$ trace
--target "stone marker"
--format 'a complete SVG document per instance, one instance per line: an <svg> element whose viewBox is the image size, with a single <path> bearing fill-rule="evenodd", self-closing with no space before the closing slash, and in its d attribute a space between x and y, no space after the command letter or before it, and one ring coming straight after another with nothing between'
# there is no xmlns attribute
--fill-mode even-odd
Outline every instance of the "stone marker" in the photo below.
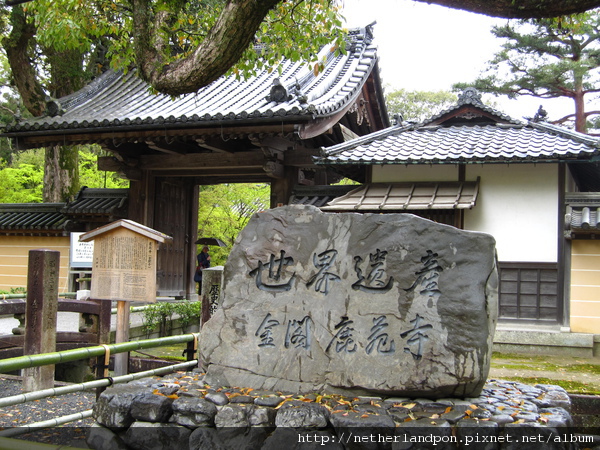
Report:
<svg viewBox="0 0 600 450"><path fill-rule="evenodd" d="M60 265L60 252L46 249L29 250L26 306L25 315L25 332L23 348L24 356L56 352L57 313L58 309L58 292ZM55 366L51 364L23 369L23 388L25 392L31 392L46 389L54 388Z"/></svg>
<svg viewBox="0 0 600 450"><path fill-rule="evenodd" d="M498 282L494 239L487 234L464 231L407 214L347 214L323 213L313 206L286 206L255 215L237 239L225 267L222 303L200 333L200 355L207 371L206 382L213 386L239 386L295 392L322 391L355 395L370 393L436 398L445 397L471 397L479 395L488 375L497 311Z"/></svg>

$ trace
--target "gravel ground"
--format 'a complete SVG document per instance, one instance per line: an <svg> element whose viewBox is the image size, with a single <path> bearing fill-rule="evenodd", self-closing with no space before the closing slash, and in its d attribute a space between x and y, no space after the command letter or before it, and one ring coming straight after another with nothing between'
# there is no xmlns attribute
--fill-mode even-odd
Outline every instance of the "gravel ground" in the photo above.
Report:
<svg viewBox="0 0 600 450"><path fill-rule="evenodd" d="M0 430L18 427L71 414L79 413L92 408L95 402L95 390L64 394L57 397L49 397L12 406L0 408ZM92 417L51 428L42 429L17 436L12 436L11 439L25 440L49 444L62 445L78 448L88 448L85 443L86 430L94 421ZM3 375L0 378L0 397L7 397L23 393L21 378Z"/></svg>

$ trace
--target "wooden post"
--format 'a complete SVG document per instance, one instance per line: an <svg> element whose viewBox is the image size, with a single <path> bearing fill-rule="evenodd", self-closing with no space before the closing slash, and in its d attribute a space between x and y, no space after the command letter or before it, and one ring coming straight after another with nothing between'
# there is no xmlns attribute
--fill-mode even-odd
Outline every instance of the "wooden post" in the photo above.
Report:
<svg viewBox="0 0 600 450"><path fill-rule="evenodd" d="M129 336L130 314L129 302L125 301L117 301L117 317L116 324L115 343L129 342ZM129 352L114 354L114 372L115 376L125 375L128 373L129 357Z"/></svg>
<svg viewBox="0 0 600 450"><path fill-rule="evenodd" d="M42 250L29 250L27 294L25 318L24 354L29 355L56 352L56 336L58 304L58 291L60 260L60 251ZM35 391L54 387L55 365L50 365L41 366L23 370L23 389L27 392Z"/></svg>
<svg viewBox="0 0 600 450"><path fill-rule="evenodd" d="M100 307L99 315L95 319L94 327L92 331L96 332L98 336L98 344L103 345L110 344L111 309L111 302L102 300L89 300L98 304ZM97 379L108 377L108 368L110 356L105 354L96 358L95 361L95 375ZM96 399L107 388L105 387L98 387L96 390Z"/></svg>
<svg viewBox="0 0 600 450"><path fill-rule="evenodd" d="M117 317L115 343L129 342L129 301L142 301L151 303L156 301L156 289L157 247L159 243L172 242L172 237L129 220L119 220L112 223L83 234L79 239L84 242L94 240L92 279L90 297L95 300L106 301L117 300ZM114 375L119 376L128 374L128 353L115 354L115 362Z"/></svg>

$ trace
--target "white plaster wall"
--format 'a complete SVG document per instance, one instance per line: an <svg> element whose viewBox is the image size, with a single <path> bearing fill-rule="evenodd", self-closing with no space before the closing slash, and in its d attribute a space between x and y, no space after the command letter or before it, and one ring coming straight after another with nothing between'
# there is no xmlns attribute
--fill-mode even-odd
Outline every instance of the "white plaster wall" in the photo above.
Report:
<svg viewBox="0 0 600 450"><path fill-rule="evenodd" d="M429 166L417 165L393 165L373 166L372 171L372 183L409 182L436 181L458 181L458 165L442 165L438 164Z"/></svg>
<svg viewBox="0 0 600 450"><path fill-rule="evenodd" d="M497 242L498 257L500 261L523 262L557 262L558 182L558 167L554 164L482 164L466 166L466 180L473 181L480 177L480 190L476 206L471 210L465 210L465 229L485 232L493 235ZM454 165L409 166L397 165L373 166L372 182L458 181L458 167Z"/></svg>
<svg viewBox="0 0 600 450"><path fill-rule="evenodd" d="M465 212L465 229L491 233L496 238L499 261L531 262L557 262L558 182L558 167L554 164L513 164L509 165L488 164L467 166L466 179L471 181L481 176L479 196L475 207Z"/></svg>

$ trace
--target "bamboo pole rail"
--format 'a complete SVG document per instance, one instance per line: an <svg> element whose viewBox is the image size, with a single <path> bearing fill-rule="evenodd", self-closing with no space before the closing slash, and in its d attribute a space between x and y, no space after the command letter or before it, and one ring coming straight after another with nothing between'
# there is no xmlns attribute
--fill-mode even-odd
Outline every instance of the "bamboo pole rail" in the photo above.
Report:
<svg viewBox="0 0 600 450"><path fill-rule="evenodd" d="M195 341L198 339L198 333L190 333L188 334L152 339L125 342L103 346L101 345L83 348L43 354L27 355L0 360L0 373L7 373L22 369L41 366L51 364L56 364L101 356L105 354L107 347L112 354L134 351L137 350Z"/></svg>

